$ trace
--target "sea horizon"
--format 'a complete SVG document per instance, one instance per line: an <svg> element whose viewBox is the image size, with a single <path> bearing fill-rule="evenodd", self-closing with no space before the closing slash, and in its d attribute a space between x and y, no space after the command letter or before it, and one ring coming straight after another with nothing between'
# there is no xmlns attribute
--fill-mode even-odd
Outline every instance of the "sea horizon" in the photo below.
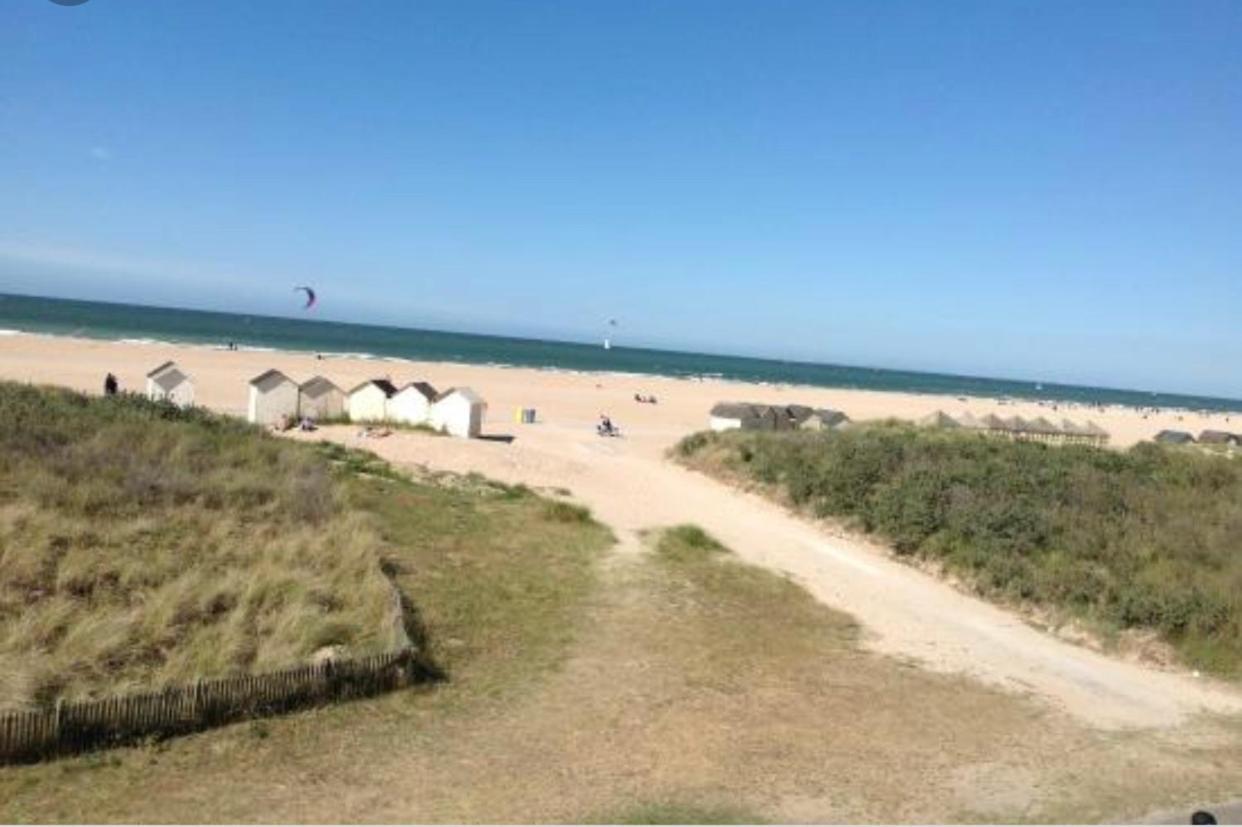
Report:
<svg viewBox="0 0 1242 827"><path fill-rule="evenodd" d="M326 356L474 364L581 372L660 376L687 379L717 379L764 384L1079 403L1087 405L1242 412L1242 400L1214 396L860 366L615 345L610 348L581 342L435 330L123 303L0 293L0 334L13 333L65 336L102 340L159 343L322 354Z"/></svg>

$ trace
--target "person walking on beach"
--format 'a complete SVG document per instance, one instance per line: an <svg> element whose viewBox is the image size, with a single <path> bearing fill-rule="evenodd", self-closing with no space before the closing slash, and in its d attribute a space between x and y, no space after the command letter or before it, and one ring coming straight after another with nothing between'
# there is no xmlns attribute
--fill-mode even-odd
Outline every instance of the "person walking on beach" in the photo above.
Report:
<svg viewBox="0 0 1242 827"><path fill-rule="evenodd" d="M117 394L119 387L118 379L110 372L106 376L104 382L104 392L105 396L113 396Z"/></svg>

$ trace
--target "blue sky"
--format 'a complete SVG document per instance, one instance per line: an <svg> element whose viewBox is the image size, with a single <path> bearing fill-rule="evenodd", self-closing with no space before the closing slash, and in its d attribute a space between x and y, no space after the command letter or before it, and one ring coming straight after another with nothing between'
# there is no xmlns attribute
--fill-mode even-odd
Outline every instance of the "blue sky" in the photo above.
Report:
<svg viewBox="0 0 1242 827"><path fill-rule="evenodd" d="M881 2L670 0L611 2L321 2L288 0L145 3L97 0L66 8L45 0L8 0L0 17L0 291L291 315L293 283L317 285L323 318L498 333L597 339L608 316L620 318L624 343L1242 397L1242 2Z"/></svg>

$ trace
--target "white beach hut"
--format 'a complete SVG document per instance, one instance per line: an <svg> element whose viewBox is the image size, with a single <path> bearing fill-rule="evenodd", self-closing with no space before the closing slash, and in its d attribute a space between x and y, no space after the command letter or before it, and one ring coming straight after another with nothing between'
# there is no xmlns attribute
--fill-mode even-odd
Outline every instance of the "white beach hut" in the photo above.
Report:
<svg viewBox="0 0 1242 827"><path fill-rule="evenodd" d="M438 396L431 408L431 425L454 436L470 438L480 436L487 404L471 388L463 387L448 390Z"/></svg>
<svg viewBox="0 0 1242 827"><path fill-rule="evenodd" d="M398 391L388 379L373 379L359 385L349 392L347 402L348 415L353 422L381 422L389 419L389 401Z"/></svg>
<svg viewBox="0 0 1242 827"><path fill-rule="evenodd" d="M188 407L194 404L194 389L192 379L178 367L175 362L167 361L147 374L146 392L149 399L156 401L165 400L180 407Z"/></svg>
<svg viewBox="0 0 1242 827"><path fill-rule="evenodd" d="M317 376L300 385L299 416L317 420L338 418L344 416L346 404L344 391L325 377Z"/></svg>
<svg viewBox="0 0 1242 827"><path fill-rule="evenodd" d="M429 424L431 420L431 408L437 396L436 390L427 382L411 382L396 392L388 402L389 418L393 421L412 425Z"/></svg>
<svg viewBox="0 0 1242 827"><path fill-rule="evenodd" d="M293 418L297 416L299 401L299 387L293 380L278 370L269 370L250 380L249 389L248 420L253 423L264 425L278 424L285 417Z"/></svg>

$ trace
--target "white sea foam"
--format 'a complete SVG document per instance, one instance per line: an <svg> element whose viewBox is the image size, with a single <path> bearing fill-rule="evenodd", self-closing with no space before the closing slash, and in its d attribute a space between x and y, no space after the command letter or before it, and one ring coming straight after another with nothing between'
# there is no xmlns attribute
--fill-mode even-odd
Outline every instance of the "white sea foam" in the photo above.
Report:
<svg viewBox="0 0 1242 827"><path fill-rule="evenodd" d="M368 352L329 352L326 351L318 353L325 358L366 360L367 361L388 360L409 361L395 357L384 357Z"/></svg>
<svg viewBox="0 0 1242 827"><path fill-rule="evenodd" d="M12 336L23 335L23 331L11 329L0 329L0 336Z"/></svg>

